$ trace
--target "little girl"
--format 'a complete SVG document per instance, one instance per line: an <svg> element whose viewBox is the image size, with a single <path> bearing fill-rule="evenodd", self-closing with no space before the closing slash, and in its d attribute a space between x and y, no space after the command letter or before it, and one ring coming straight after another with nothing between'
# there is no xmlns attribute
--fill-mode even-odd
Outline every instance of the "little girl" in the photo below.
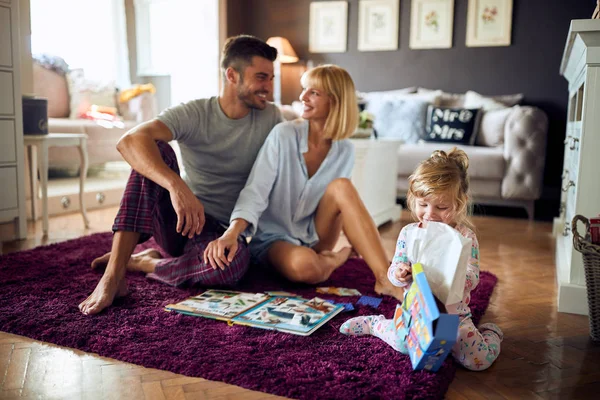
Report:
<svg viewBox="0 0 600 400"><path fill-rule="evenodd" d="M421 163L410 177L407 198L407 205L415 219L420 222L407 225L400 232L393 261L388 270L388 278L395 286L407 286L412 279L411 264L417 260L409 260L407 256L407 238L421 228L425 228L430 221L441 222L450 225L467 238L472 239L472 250L467 269L463 300L459 303L447 306L447 312L459 315L460 321L457 341L452 350L452 354L459 363L470 370L486 370L499 356L503 334L499 327L492 323L481 324L477 330L472 320L469 305L471 292L479 283L479 245L468 217L469 179L467 174L468 158L464 151L454 148L450 152L436 151L426 160ZM349 335L373 335L382 339L396 350L406 354L405 333L396 331L394 321L383 316L372 315L353 318L345 322L340 328L340 332Z"/></svg>

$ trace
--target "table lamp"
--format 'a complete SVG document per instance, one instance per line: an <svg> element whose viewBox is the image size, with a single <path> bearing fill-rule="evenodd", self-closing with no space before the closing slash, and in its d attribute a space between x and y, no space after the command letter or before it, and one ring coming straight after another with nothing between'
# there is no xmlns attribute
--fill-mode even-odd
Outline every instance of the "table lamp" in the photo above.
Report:
<svg viewBox="0 0 600 400"><path fill-rule="evenodd" d="M277 49L278 53L278 56L274 63L274 101L276 105L281 105L281 63L294 63L298 61L298 57L287 39L282 37L271 37L267 40L267 44Z"/></svg>

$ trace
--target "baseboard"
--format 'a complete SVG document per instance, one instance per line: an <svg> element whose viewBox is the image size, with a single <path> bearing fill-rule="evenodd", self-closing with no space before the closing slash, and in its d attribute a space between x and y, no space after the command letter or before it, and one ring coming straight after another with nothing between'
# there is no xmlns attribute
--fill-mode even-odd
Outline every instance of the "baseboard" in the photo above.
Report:
<svg viewBox="0 0 600 400"><path fill-rule="evenodd" d="M558 289L558 312L570 313L584 315L588 315L589 313L588 306L587 291L585 286L563 283L559 282Z"/></svg>

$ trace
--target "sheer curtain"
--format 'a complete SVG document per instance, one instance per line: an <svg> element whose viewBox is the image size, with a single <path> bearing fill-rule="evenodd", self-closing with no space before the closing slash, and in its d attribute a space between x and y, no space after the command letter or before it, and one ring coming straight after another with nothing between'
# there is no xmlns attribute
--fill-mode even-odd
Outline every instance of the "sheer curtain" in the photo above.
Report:
<svg viewBox="0 0 600 400"><path fill-rule="evenodd" d="M143 76L169 75L171 82L171 105L194 99L210 97L218 94L219 86L219 59L220 55L219 42L219 0L135 0L137 56L138 75Z"/></svg>
<svg viewBox="0 0 600 400"><path fill-rule="evenodd" d="M30 0L32 37L31 35L32 54L43 53L62 57L69 65L71 69L82 68L86 78L104 81L114 81L119 88L129 87L131 83L129 73L129 57L127 43L124 0Z"/></svg>

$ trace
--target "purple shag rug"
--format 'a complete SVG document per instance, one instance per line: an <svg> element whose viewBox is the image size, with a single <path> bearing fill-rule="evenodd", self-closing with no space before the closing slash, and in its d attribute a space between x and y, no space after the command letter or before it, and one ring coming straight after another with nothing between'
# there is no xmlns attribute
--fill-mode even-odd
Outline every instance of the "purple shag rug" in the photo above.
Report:
<svg viewBox="0 0 600 400"><path fill-rule="evenodd" d="M397 302L386 296L377 310L359 305L355 311L342 313L310 336L305 337L242 326L228 326L225 322L164 312L163 306L201 292L201 288L177 289L146 279L143 274L127 274L131 294L115 302L113 306L96 316L83 316L77 307L95 287L102 273L90 270L91 260L110 250L112 233L101 233L61 243L6 255L0 257L0 330L151 368L166 370L185 375L220 381L250 389L293 398L309 399L324 398L385 398L404 399L443 398L458 368L450 356L438 373L412 371L409 359L374 337L348 337L338 332L339 326L347 319L358 315L383 314L390 318ZM374 279L363 260L351 259L323 285L356 288L364 295L376 296L373 292ZM286 290L307 297L316 296L315 287L300 286L266 274L261 268L253 267L237 289L245 291ZM497 280L496 276L482 271L479 285L473 293L471 306L476 324L485 311ZM338 297L319 294L323 298L356 302L356 297ZM139 246L138 250L152 246L151 241Z"/></svg>

